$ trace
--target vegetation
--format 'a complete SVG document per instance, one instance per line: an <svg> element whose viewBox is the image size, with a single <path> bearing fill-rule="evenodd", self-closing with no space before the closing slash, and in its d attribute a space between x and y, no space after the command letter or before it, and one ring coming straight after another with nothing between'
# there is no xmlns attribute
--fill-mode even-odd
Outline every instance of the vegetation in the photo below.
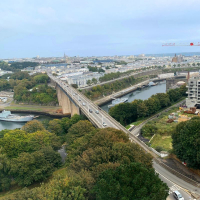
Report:
<svg viewBox="0 0 200 200"><path fill-rule="evenodd" d="M179 123L176 127L175 131L173 132L172 136L173 142L172 140L173 147L173 151L180 160L186 163L188 167L194 168L196 169L200 169L200 163L199 156L200 152L199 147L200 143L200 139L199 135L200 131L200 118L198 117L193 117L191 120L184 122Z"/></svg>
<svg viewBox="0 0 200 200"><path fill-rule="evenodd" d="M135 84L147 79L148 79L148 76L144 76L146 77L142 77L135 79L134 77L130 77L120 80L118 80L114 82L102 85L93 86L91 90L87 90L86 89L85 94L88 98L93 100L98 98L101 97L109 95L113 93L114 92L116 92L128 87L129 87L133 84Z"/></svg>
<svg viewBox="0 0 200 200"><path fill-rule="evenodd" d="M184 85L179 88L170 90L166 93L159 93L155 95L152 95L151 97L146 100L134 100L133 102L129 103L120 104L116 105L109 110L109 114L119 122L123 125L125 126L137 120L137 119L147 117L170 105L174 102L175 102L181 98L186 95L186 89L187 91L186 85ZM153 128L152 126L151 129Z"/></svg>
<svg viewBox="0 0 200 200"><path fill-rule="evenodd" d="M52 127L52 121L42 123L36 120L31 121L25 124L22 128L22 130L14 129L16 130L4 130L0 131L0 191L5 191L9 189L11 185L26 186L30 185L35 182L44 181L48 177L52 175L53 171L58 168L62 165L60 156L56 151L61 148L61 142L65 141L66 133L71 126L79 121L84 118L82 116L74 115L71 119L67 118L63 118L55 122L60 125L59 129L60 133L57 132L56 127Z"/></svg>
<svg viewBox="0 0 200 200"><path fill-rule="evenodd" d="M65 135L67 145L66 148L67 152L66 167L59 174L54 176L49 182L38 187L31 189L26 188L3 199L8 200L37 199L41 200L50 199L54 200L59 199L81 199L79 200L94 199L148 199L162 200L166 199L168 187L158 177L152 167L152 159L151 155L145 152L136 144L130 142L128 136L123 132L119 130L111 128L99 129L95 129L90 122L81 120L67 128ZM52 173L48 163L44 159L50 159L50 157L42 155L51 150L42 149L36 152L19 154L18 158L13 158L12 162L14 162L17 167L12 170L10 174L18 184L27 185L35 181L44 179ZM51 161L52 165L59 166L55 155ZM62 124L69 124L67 119L59 121ZM77 116L71 120L77 122ZM30 176L30 169L34 176ZM36 165L32 163L37 159ZM46 124L49 128L50 122ZM26 156L30 156L29 160ZM6 180L2 179L6 184ZM30 135L34 133L27 133Z"/></svg>
<svg viewBox="0 0 200 200"><path fill-rule="evenodd" d="M92 67L93 66L88 66L89 71L101 73L99 72L105 72L102 68Z"/></svg>
<svg viewBox="0 0 200 200"><path fill-rule="evenodd" d="M3 70L17 72L15 71L20 71L22 69L29 67L35 67L39 65L39 63L33 62L14 62L10 64L9 64L5 62L0 62L0 68Z"/></svg>

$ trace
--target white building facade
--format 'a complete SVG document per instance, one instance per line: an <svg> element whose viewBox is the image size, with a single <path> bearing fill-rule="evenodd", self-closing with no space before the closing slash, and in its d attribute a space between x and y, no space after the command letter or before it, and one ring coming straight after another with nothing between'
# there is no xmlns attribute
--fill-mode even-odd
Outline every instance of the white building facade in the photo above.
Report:
<svg viewBox="0 0 200 200"><path fill-rule="evenodd" d="M196 76L191 78L190 78L188 82L188 92L185 92L188 94L188 98L186 98L186 106L189 107L193 107L200 106L200 76Z"/></svg>

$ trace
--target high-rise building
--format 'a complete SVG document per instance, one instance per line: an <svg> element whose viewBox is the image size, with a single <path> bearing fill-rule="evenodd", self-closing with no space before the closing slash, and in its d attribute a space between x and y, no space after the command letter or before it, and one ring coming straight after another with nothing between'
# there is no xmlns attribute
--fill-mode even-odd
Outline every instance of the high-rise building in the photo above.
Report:
<svg viewBox="0 0 200 200"><path fill-rule="evenodd" d="M199 107L200 105L200 77L199 75L197 76L191 77L188 81L188 92L185 93L188 93L188 98L186 98L186 106L189 107Z"/></svg>

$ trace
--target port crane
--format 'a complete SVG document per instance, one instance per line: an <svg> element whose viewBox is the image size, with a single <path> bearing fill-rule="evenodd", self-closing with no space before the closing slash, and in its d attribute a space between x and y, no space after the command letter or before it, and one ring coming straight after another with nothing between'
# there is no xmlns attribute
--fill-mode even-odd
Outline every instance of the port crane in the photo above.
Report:
<svg viewBox="0 0 200 200"><path fill-rule="evenodd" d="M184 43L186 44L182 43L184 44L172 43L165 43L161 45L164 46L200 46L200 42L196 43L190 42L192 43Z"/></svg>

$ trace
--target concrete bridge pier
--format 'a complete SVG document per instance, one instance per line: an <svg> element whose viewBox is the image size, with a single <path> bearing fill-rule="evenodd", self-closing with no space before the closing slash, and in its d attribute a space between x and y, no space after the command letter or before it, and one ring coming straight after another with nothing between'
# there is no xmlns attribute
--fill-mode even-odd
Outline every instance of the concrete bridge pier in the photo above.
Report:
<svg viewBox="0 0 200 200"><path fill-rule="evenodd" d="M62 108L63 115L64 114L71 114L72 117L75 113L76 114L80 115L80 110L78 106L73 103L67 95L68 94L65 94L61 88L57 85L56 87L58 102L59 102L59 106L63 107Z"/></svg>

